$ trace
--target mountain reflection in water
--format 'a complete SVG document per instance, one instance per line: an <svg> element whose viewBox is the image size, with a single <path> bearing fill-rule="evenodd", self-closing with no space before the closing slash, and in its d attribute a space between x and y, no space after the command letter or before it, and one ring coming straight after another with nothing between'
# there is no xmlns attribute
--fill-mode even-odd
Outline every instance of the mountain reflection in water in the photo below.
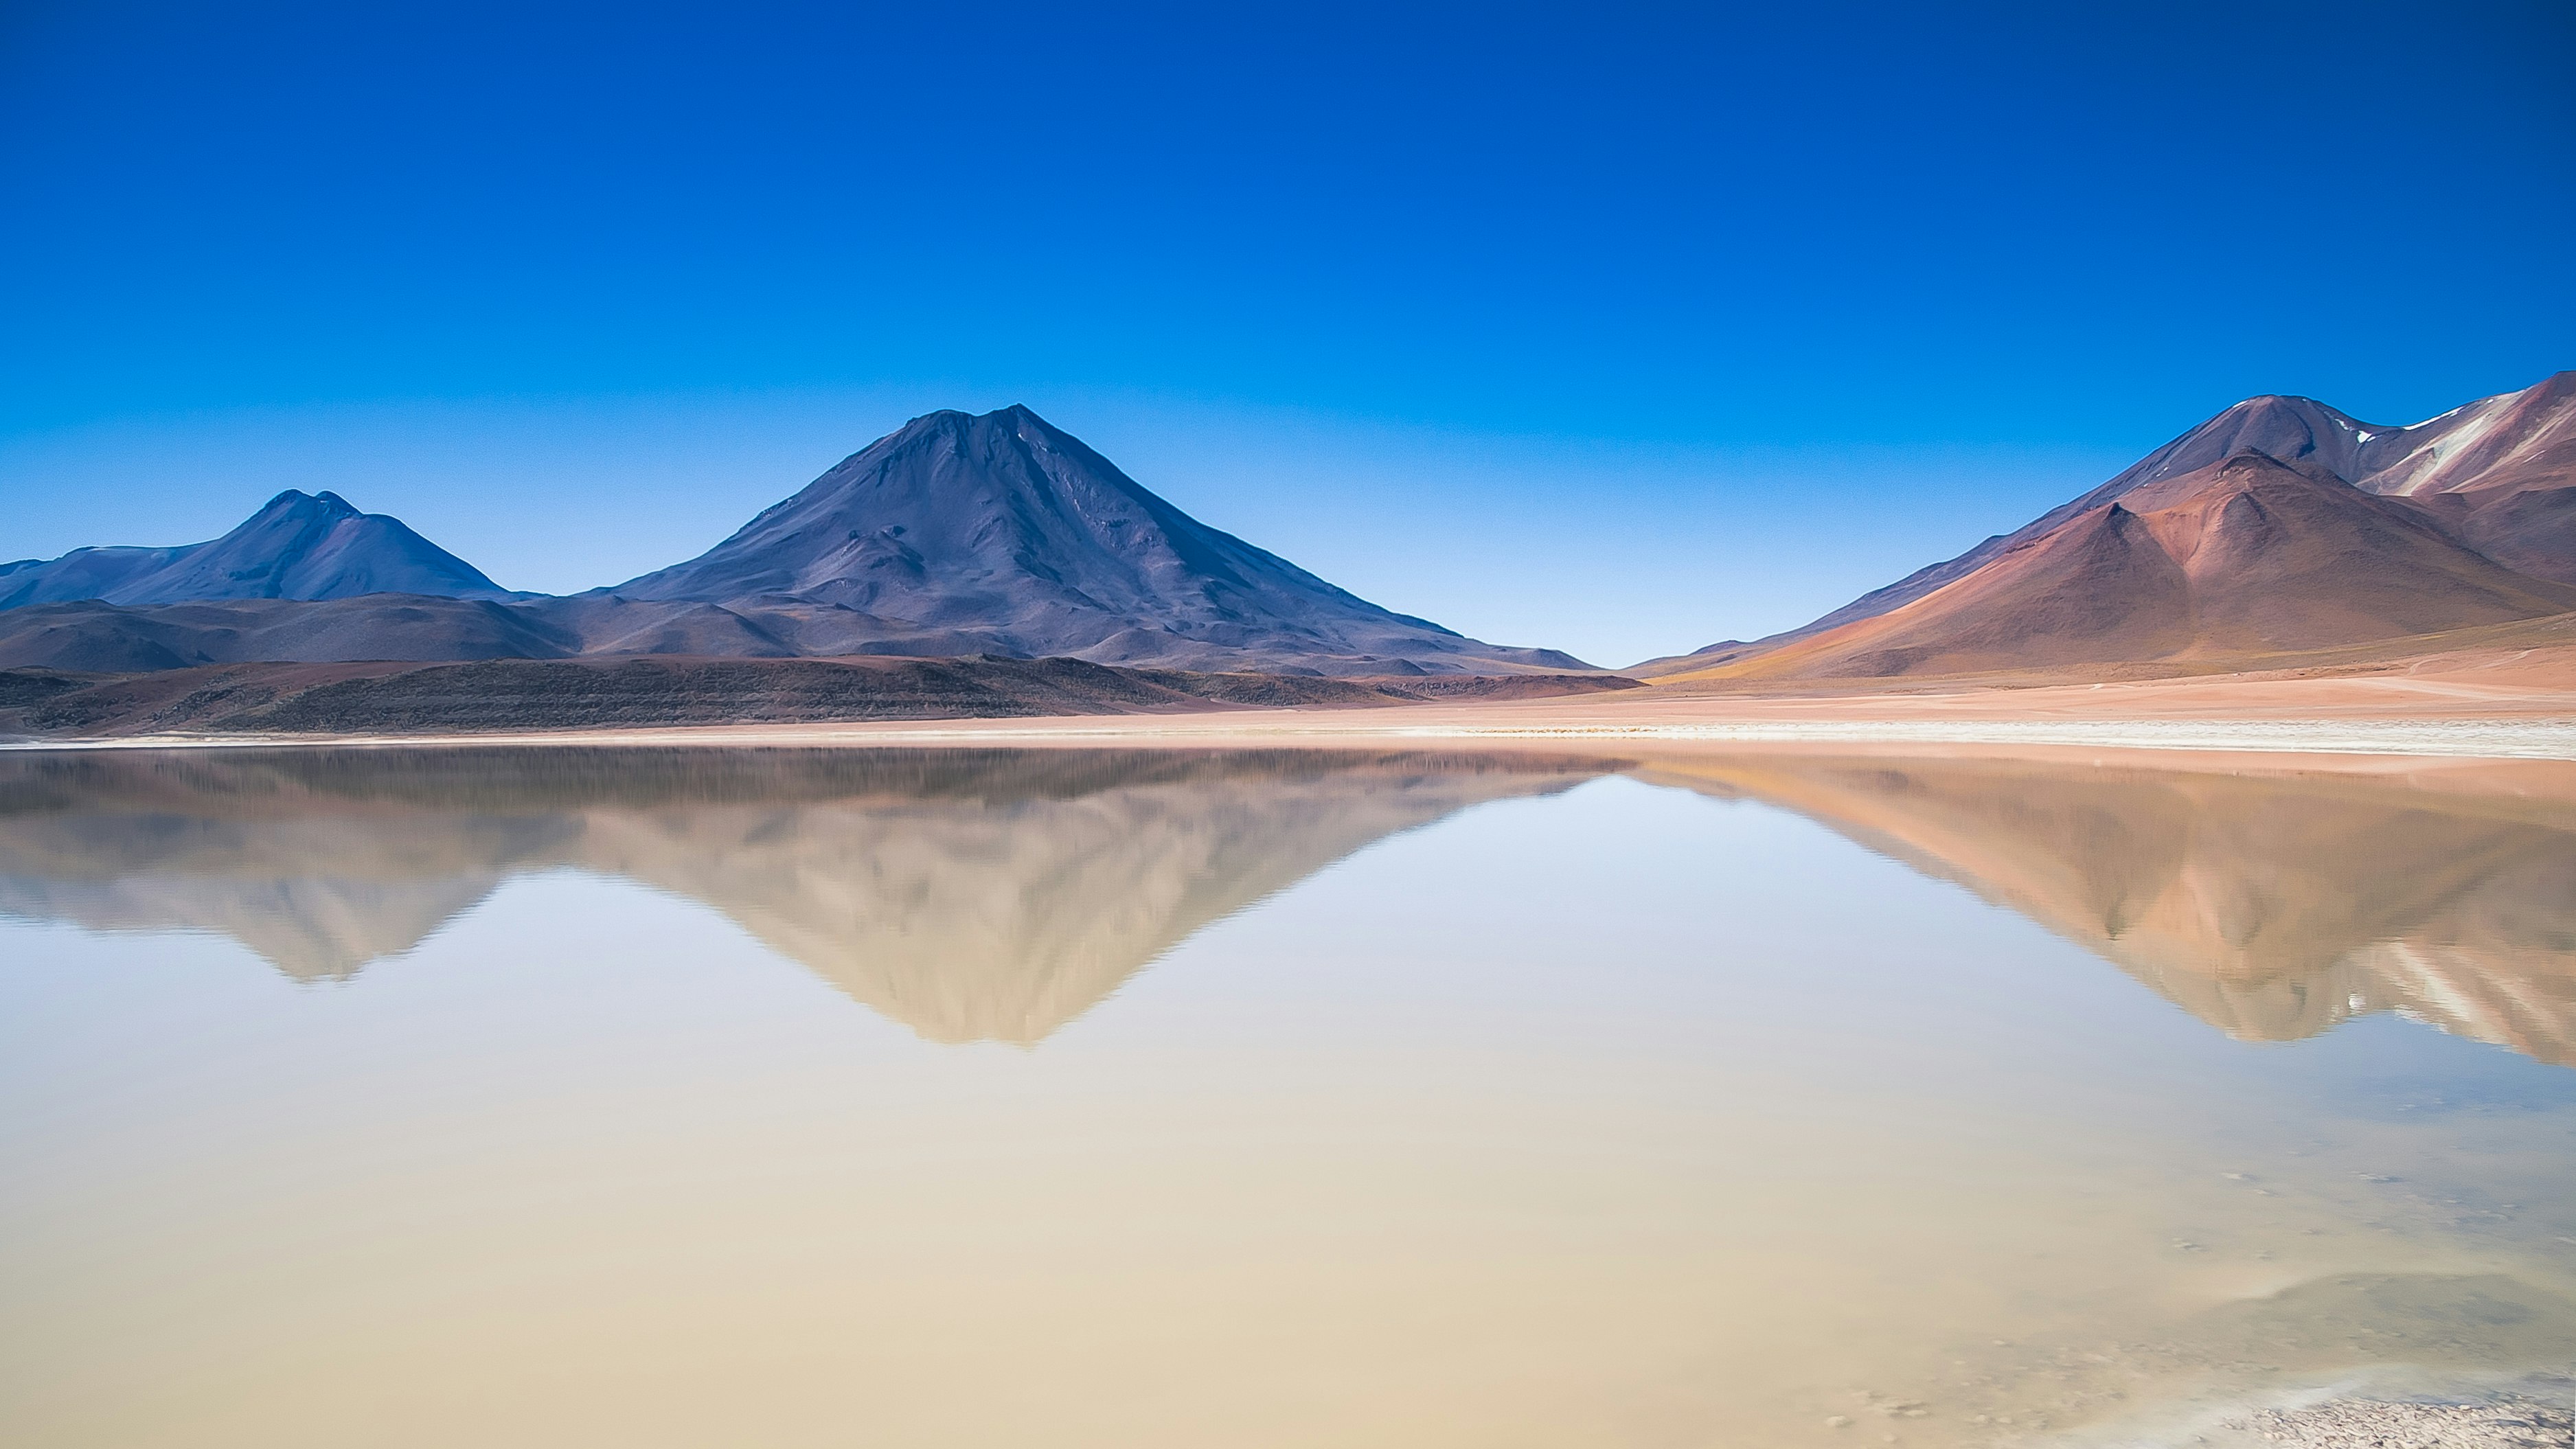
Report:
<svg viewBox="0 0 2576 1449"><path fill-rule="evenodd" d="M300 980L338 979L414 946L511 877L567 868L618 876L706 903L857 1000L934 1041L1038 1042L1195 932L1376 841L1485 801L1559 791L1613 766L1548 758L1276 752L517 750L39 754L0 761L0 912L106 930L198 930L225 933Z"/></svg>
<svg viewBox="0 0 2576 1449"><path fill-rule="evenodd" d="M2315 1035L2358 1013L2391 1010L2558 1065L2576 1064L2576 810L2569 802L2570 767L2551 763L2474 765L2439 771L2426 781L2366 773L2248 774L1987 760L1784 759L1668 760L1639 771L1641 778L1726 798L1750 798L1797 812L1927 875L1956 882L2093 951L2201 1019L2239 1039L2291 1040Z"/></svg>
<svg viewBox="0 0 2576 1449"><path fill-rule="evenodd" d="M2380 1008L2567 1061L2576 768L2175 759L2170 767L1673 750L1615 758L1529 753L562 749L0 753L0 1185L0 1420L26 1445L1002 1445L1813 1446L1897 1440L1916 1449L2184 1441L2252 1395L2540 1372L2576 1355L2576 1076L2384 1018L2293 1048L2240 1048L2129 977L2239 1037L2295 1037ZM919 1034L881 1029L807 974Z"/></svg>
<svg viewBox="0 0 2576 1449"><path fill-rule="evenodd" d="M891 750L541 750L32 754L0 759L0 913L102 929L223 932L299 979L339 978L415 945L514 876L567 868L619 876L704 902L856 999L934 1041L1038 1042L1195 932L1376 841L1486 801L1556 792L1605 774L1788 809L2075 940L2230 1036L2276 1041L2314 1035L2358 1013L2392 1009L2556 1065L2576 1064L2576 809L2560 765L2462 767L2426 783L2400 775L2268 773L2000 761L1681 755L1645 760L1509 754Z"/></svg>

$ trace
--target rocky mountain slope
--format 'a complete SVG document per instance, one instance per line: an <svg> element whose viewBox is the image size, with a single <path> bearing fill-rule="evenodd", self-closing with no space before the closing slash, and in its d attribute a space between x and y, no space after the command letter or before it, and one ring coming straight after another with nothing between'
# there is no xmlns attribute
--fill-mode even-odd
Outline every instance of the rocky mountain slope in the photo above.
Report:
<svg viewBox="0 0 2576 1449"><path fill-rule="evenodd" d="M2334 645L2539 617L2576 607L2576 371L2404 428L2365 424L2310 398L2262 397L2238 404L2158 449L2111 480L2014 531L1867 595L1796 630L1750 643L1730 641L1637 668L1640 676L1690 679L1881 677L2217 657Z"/></svg>
<svg viewBox="0 0 2576 1449"><path fill-rule="evenodd" d="M2122 662L2254 656L2544 617L2576 608L2576 589L2513 572L2455 541L2413 508L2252 452L2141 488L2001 554L1964 578L1895 610L1772 649L1738 667L1741 677L1859 677L1966 673Z"/></svg>

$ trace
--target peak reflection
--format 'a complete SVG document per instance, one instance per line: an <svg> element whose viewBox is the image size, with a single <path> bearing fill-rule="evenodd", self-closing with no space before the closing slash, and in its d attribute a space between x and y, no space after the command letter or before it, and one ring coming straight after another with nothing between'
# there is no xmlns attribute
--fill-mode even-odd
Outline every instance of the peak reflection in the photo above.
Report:
<svg viewBox="0 0 2576 1449"><path fill-rule="evenodd" d="M0 756L0 914L108 930L197 930L227 935L299 980L342 979L416 944L514 877L569 867L701 901L860 1002L934 1041L1038 1042L1195 932L1378 840L1489 800L1549 793L1606 773L1793 810L1929 875L1953 881L2088 948L2215 1027L2245 1040L2303 1038L2359 1013L2393 1009L2548 1062L2576 1066L2576 767L2535 762L2315 775L2005 761L1706 754L1637 761L1423 752L1171 751L448 749L47 753Z"/></svg>
<svg viewBox="0 0 2576 1449"><path fill-rule="evenodd" d="M2288 1040L2316 1034L2355 1014L2392 1009L2550 1063L2576 1064L2576 770L2549 762L2484 763L2403 774L2246 774L1971 759L1894 761L1783 756L1663 761L1636 772L1643 779L1730 798L1753 798L1804 814L1870 849L1968 889L2088 948L2205 1021L2241 1039Z"/></svg>
<svg viewBox="0 0 2576 1449"><path fill-rule="evenodd" d="M933 1040L1033 1043L1086 1011L1131 975L1195 932L1375 841L1485 801L1562 789L1618 766L1563 759L1295 752L496 750L40 754L0 760L0 912L106 930L202 930L228 935L298 979L342 978L415 944L514 876L566 867L621 877L704 902L855 999Z"/></svg>

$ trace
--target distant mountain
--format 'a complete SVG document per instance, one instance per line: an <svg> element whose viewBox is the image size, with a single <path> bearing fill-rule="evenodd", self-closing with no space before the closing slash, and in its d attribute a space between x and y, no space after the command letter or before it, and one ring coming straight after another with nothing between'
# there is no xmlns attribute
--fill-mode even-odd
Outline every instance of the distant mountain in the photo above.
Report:
<svg viewBox="0 0 2576 1449"><path fill-rule="evenodd" d="M84 548L52 560L30 560L0 565L0 608L89 600L132 606L240 599L333 600L371 594L395 593L464 598L509 597L495 582L390 516L362 513L334 493L281 492L235 530L207 543L163 548Z"/></svg>
<svg viewBox="0 0 2576 1449"><path fill-rule="evenodd" d="M1736 667L1753 674L1842 677L1942 674L2281 652L2542 617L2576 608L2576 588L2517 574L2452 539L2416 509L2253 452L2141 487L2005 552L1966 576L1901 608L1780 646Z"/></svg>
<svg viewBox="0 0 2576 1449"><path fill-rule="evenodd" d="M1251 670L1340 677L1487 676L1595 670L1561 651L1494 646L1374 605L1185 514L1022 406L987 414L932 413L869 446L700 557L611 588L566 598L511 594L391 518L359 513L333 494L284 493L224 539L189 547L84 549L58 559L0 566L0 665L111 673L251 662L428 661L650 654L745 658L996 655L1210 671Z"/></svg>
<svg viewBox="0 0 2576 1449"><path fill-rule="evenodd" d="M1025 406L979 415L944 410L918 419L854 455L705 554L603 592L631 600L700 602L733 608L834 607L922 628L973 631L998 652L1192 668L1267 667L1336 674L1502 673L1590 667L1559 651L1497 647L1367 602L1272 554L1193 519Z"/></svg>
<svg viewBox="0 0 2576 1449"><path fill-rule="evenodd" d="M245 599L131 607L88 601L35 605L0 612L0 668L36 668L115 674L248 662L441 661L504 658L565 658L580 652L581 638L535 606L498 601L395 595L366 595L323 601Z"/></svg>
<svg viewBox="0 0 2576 1449"><path fill-rule="evenodd" d="M317 602L245 598L135 608L87 600L0 610L0 668L37 667L83 672L114 673L255 662L456 661L504 658L563 659L587 655L675 655L741 658L838 657L856 655L960 656L985 652L986 640L966 632L921 630L845 610L729 610L710 605L653 603L600 596L467 599L394 594L372 594Z"/></svg>
<svg viewBox="0 0 2576 1449"><path fill-rule="evenodd" d="M2106 483L2015 530L1869 594L1798 629L1745 645L1730 641L1639 668L1661 677L1864 677L2145 661L2327 646L2535 617L2576 607L2576 371L2561 373L2530 389L2488 398L2407 428L2366 424L2310 398L2266 396L2240 403L2166 444Z"/></svg>

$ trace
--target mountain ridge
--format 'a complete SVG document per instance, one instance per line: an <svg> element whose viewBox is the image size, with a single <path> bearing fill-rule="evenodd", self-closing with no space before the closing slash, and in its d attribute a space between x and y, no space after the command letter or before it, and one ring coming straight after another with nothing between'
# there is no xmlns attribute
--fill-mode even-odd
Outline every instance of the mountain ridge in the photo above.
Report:
<svg viewBox="0 0 2576 1449"><path fill-rule="evenodd" d="M335 494L282 493L223 539L172 549L93 549L0 567L0 666L111 672L235 663L670 655L774 658L903 655L1059 657L1126 666L1348 677L1600 673L1561 650L1496 646L1369 602L1253 544L1202 523L1131 478L1078 439L1018 404L989 413L932 412L873 442L691 560L571 597L510 593L391 518L360 513Z"/></svg>
<svg viewBox="0 0 2576 1449"><path fill-rule="evenodd" d="M259 598L317 602L381 593L403 593L455 598L511 598L486 575L388 515L364 513L331 491L311 495L290 488L277 494L237 527L205 543L156 548L81 548L59 557L0 564L0 609L86 600L133 606Z"/></svg>
<svg viewBox="0 0 2576 1449"><path fill-rule="evenodd" d="M2300 650L2550 616L2576 608L2576 588L2517 574L2458 543L2413 507L2347 486L2319 468L2297 469L2250 450L2222 462L2139 486L2003 551L1969 574L1888 612L1854 621L1715 668L1729 678L1861 678L2112 664Z"/></svg>
<svg viewBox="0 0 2576 1449"><path fill-rule="evenodd" d="M2110 479L2013 530L1866 594L1798 628L1747 643L1728 641L1630 666L1628 674L1668 681L1795 677L1821 667L1837 678L1862 668L1855 641L1912 633L1915 642L1876 653L1890 674L1931 673L1930 658L1981 654L1977 647L1945 649L1922 632L1925 608L1976 635L1995 622L1963 624L1960 589L2002 597L2036 585L1988 573L2028 574L2032 546L2071 532L2121 528L2106 509L2134 516L2182 505L2193 490L2221 486L2219 472L2235 460L2256 459L2344 500L2368 499L2386 505L2367 515L2418 577L2448 579L2434 594L2461 606L2454 614L2420 613L2427 633L2495 621L2493 598L2518 593L2532 609L2576 607L2576 373L2563 371L2529 388L2484 398L2406 428L2368 424L2312 398L2271 394L2243 400L2169 441ZM2171 612L2178 598L2110 558L2105 540L2093 537L2091 554L2069 544L2058 559L2067 589L2098 591L2109 611ZM2331 545L2348 577L2312 558L2295 586L2329 593L2383 592L2369 548L2355 549L2351 531L2366 514L2334 507L2308 516L2340 539ZM2053 621L2034 617L2020 632L2020 653L1981 651L1990 669L2068 663ZM2213 625L2241 624L2254 595L2204 590L2189 607L2209 612ZM2352 620L2364 631L2310 644L2359 642L2381 637L2363 609ZM2086 653L2080 663L2141 662ZM2085 566L2119 575L2085 580Z"/></svg>

